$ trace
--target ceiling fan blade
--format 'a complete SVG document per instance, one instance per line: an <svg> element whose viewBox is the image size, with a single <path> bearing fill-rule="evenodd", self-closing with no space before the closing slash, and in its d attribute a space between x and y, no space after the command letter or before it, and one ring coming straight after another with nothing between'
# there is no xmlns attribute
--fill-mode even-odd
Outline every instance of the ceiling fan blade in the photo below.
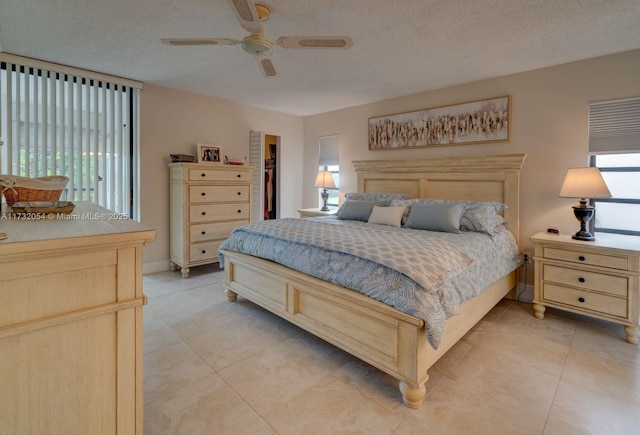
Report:
<svg viewBox="0 0 640 435"><path fill-rule="evenodd" d="M161 39L162 43L172 46L186 46L209 45L237 45L240 41L234 39L228 38L164 38L166 39Z"/></svg>
<svg viewBox="0 0 640 435"><path fill-rule="evenodd" d="M277 77L277 71L275 66L270 55L256 55L255 57L261 71L264 77L268 78Z"/></svg>
<svg viewBox="0 0 640 435"><path fill-rule="evenodd" d="M351 38L347 36L282 36L275 41L277 45L284 48L300 48L307 49L305 48L339 49L348 49L354 44Z"/></svg>
<svg viewBox="0 0 640 435"><path fill-rule="evenodd" d="M255 6L253 0L227 0L240 24L244 29L253 34L258 33L263 33L263 27Z"/></svg>

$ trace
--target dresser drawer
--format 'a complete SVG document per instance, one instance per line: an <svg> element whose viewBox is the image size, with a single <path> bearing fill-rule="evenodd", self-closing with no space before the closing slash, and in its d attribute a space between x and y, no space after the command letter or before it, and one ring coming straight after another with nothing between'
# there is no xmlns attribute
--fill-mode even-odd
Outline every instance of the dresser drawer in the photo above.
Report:
<svg viewBox="0 0 640 435"><path fill-rule="evenodd" d="M227 238L234 228L250 223L247 219L244 221L238 221L222 222L191 225L189 230L190 234L190 242L196 242L217 239Z"/></svg>
<svg viewBox="0 0 640 435"><path fill-rule="evenodd" d="M249 183L251 176L251 171L245 171L205 169L189 169L189 181L235 181Z"/></svg>
<svg viewBox="0 0 640 435"><path fill-rule="evenodd" d="M545 282L550 281L555 283L573 286L589 290L593 290L618 296L627 297L628 285L628 278L575 269L556 266L557 265L543 264L543 279Z"/></svg>
<svg viewBox="0 0 640 435"><path fill-rule="evenodd" d="M595 293L583 290L561 286L545 282L543 285L543 299L549 301L560 303L585 310L615 316L625 319L628 317L627 306L627 299Z"/></svg>
<svg viewBox="0 0 640 435"><path fill-rule="evenodd" d="M213 241L193 244L190 245L190 262L209 260L216 259L218 256L218 249L221 244L224 241L222 240Z"/></svg>
<svg viewBox="0 0 640 435"><path fill-rule="evenodd" d="M572 262L575 263L623 270L627 270L628 266L628 262L627 257L604 254L600 254L581 251L577 251L561 249L549 247L544 247L544 257L548 259L552 259Z"/></svg>
<svg viewBox="0 0 640 435"><path fill-rule="evenodd" d="M190 206L190 222L193 223L213 221L244 220L249 220L250 207L248 203L240 203L238 204L222 204L194 205Z"/></svg>
<svg viewBox="0 0 640 435"><path fill-rule="evenodd" d="M249 186L245 185L232 186L228 185L222 186L203 186L198 185L189 187L189 199L190 203L232 202L245 202L249 201Z"/></svg>

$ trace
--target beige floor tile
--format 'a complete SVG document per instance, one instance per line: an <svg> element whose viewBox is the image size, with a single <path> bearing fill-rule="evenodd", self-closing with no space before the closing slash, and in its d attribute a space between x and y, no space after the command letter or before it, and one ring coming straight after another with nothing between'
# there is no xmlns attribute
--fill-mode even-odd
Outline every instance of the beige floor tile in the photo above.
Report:
<svg viewBox="0 0 640 435"><path fill-rule="evenodd" d="M597 323L583 323L578 325L575 338L573 343L573 347L619 362L637 366L640 367L640 346L631 344L626 341L623 326L610 322L600 321Z"/></svg>
<svg viewBox="0 0 640 435"><path fill-rule="evenodd" d="M472 347L458 363L453 366L446 376L473 391L489 397L505 406L519 410L526 409L528 415L542 421L546 419L552 404L554 393L560 379L559 375L551 375L531 367L523 366L518 360L477 347Z"/></svg>
<svg viewBox="0 0 640 435"><path fill-rule="evenodd" d="M281 435L314 434L390 434L399 426L402 421L400 417L378 405L361 392L348 378L329 376L266 414L265 418Z"/></svg>
<svg viewBox="0 0 640 435"><path fill-rule="evenodd" d="M393 432L393 435L425 435L429 432L422 431L415 428L405 421L403 421L399 427Z"/></svg>
<svg viewBox="0 0 640 435"><path fill-rule="evenodd" d="M212 374L196 382L190 384L165 396L162 400L145 404L145 416L144 431L145 435L185 435L189 434L196 435L240 435L247 434L264 435L278 434L275 430L271 427L216 374Z"/></svg>
<svg viewBox="0 0 640 435"><path fill-rule="evenodd" d="M619 362L607 357L577 348L571 348L562 375L562 379L577 384L586 386L603 394L622 400L633 402L640 406L640 367Z"/></svg>
<svg viewBox="0 0 640 435"><path fill-rule="evenodd" d="M157 399L168 393L176 390L204 377L209 374L213 373L213 369L184 342L181 342L144 355L144 392L145 402L149 402Z"/></svg>
<svg viewBox="0 0 640 435"><path fill-rule="evenodd" d="M544 420L537 420L524 411L506 407L502 404L485 395L472 390L450 379L443 378L427 396L422 407L409 413L405 419L411 426L430 434L448 434L453 433L505 435L520 434L541 434L544 427Z"/></svg>
<svg viewBox="0 0 640 435"><path fill-rule="evenodd" d="M590 388L587 382L579 384L562 380L559 385L547 423L555 429L574 435L585 434L637 435L640 431L640 416L637 403L632 403L625 400L619 400Z"/></svg>
<svg viewBox="0 0 640 435"><path fill-rule="evenodd" d="M236 391L262 415L264 415L315 384L335 370L353 358L342 351L306 333L302 333L294 337L275 344L243 360L224 368L218 372L232 388Z"/></svg>
<svg viewBox="0 0 640 435"><path fill-rule="evenodd" d="M182 340L175 331L162 320L161 319L148 316L149 311L145 307L144 316L144 339L143 344L145 353L153 352L164 348L174 344L182 342Z"/></svg>

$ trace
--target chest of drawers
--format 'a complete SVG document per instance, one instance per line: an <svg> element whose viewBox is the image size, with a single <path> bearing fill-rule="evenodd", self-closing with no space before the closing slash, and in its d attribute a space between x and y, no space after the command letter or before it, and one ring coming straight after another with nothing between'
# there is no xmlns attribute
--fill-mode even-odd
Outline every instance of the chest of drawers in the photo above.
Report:
<svg viewBox="0 0 640 435"><path fill-rule="evenodd" d="M534 313L537 318L543 319L546 307L553 307L611 321L625 325L626 338L629 343L637 344L640 333L640 301L639 296L640 260L640 239L636 237L598 234L596 241L590 242L574 240L568 235L555 235L544 233L539 233L531 237L535 250L535 272Z"/></svg>
<svg viewBox="0 0 640 435"><path fill-rule="evenodd" d="M250 222L250 216L252 167L215 165L190 163L171 163L170 168L170 202L171 220L170 225L171 239L171 270L181 269L183 278L188 278L190 267L218 262L218 246L228 237L233 229Z"/></svg>

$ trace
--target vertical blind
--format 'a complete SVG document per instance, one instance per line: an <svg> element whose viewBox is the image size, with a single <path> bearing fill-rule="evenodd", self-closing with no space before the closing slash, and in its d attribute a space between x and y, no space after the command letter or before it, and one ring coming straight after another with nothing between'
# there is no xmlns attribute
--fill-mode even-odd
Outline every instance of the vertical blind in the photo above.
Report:
<svg viewBox="0 0 640 435"><path fill-rule="evenodd" d="M137 185L137 173L138 133L137 128L139 89L120 84L3 61L0 65L0 137L5 144L0 149L0 169L3 174L33 177L65 174L70 180L60 199L74 201L90 201L114 211L135 217L137 206L133 204L132 191Z"/></svg>

